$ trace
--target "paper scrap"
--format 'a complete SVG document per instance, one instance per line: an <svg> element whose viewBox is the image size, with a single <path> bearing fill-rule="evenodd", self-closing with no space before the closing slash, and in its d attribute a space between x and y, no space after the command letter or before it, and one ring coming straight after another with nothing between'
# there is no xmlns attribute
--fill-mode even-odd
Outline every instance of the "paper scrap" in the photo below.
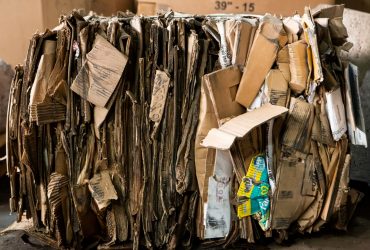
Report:
<svg viewBox="0 0 370 250"><path fill-rule="evenodd" d="M325 93L327 102L326 103L326 108L328 116L330 126L334 140L336 141L340 140L342 136L346 133L347 129L346 119L344 105L342 99L341 89L337 87L337 89L331 92L327 93Z"/></svg>
<svg viewBox="0 0 370 250"><path fill-rule="evenodd" d="M127 57L118 50L104 38L101 35L97 34L91 51L86 56L86 60L82 68L73 82L71 88L74 92L83 98L99 107L105 107L117 86L127 63Z"/></svg>
<svg viewBox="0 0 370 250"><path fill-rule="evenodd" d="M102 171L102 172L94 174L93 178L89 180L89 184L88 186L91 193L92 197L96 202L100 210L106 207L110 204L110 200L117 200L118 198L116 191L114 187L108 171Z"/></svg>
<svg viewBox="0 0 370 250"><path fill-rule="evenodd" d="M208 188L208 196L207 201L204 212L205 239L212 238L217 238L226 237L230 231L231 221L230 187L230 182L232 175L233 171L233 167L231 157L229 151L217 150L214 171L214 176L209 177Z"/></svg>
<svg viewBox="0 0 370 250"><path fill-rule="evenodd" d="M166 102L168 89L169 88L170 80L169 76L163 71L157 70L155 76L153 89L151 102L150 106L150 110L149 117L153 122L158 123L161 121Z"/></svg>

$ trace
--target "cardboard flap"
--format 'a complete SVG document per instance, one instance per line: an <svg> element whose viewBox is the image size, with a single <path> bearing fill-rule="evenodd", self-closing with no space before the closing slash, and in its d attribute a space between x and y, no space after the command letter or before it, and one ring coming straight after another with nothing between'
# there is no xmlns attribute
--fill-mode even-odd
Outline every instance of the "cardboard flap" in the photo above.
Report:
<svg viewBox="0 0 370 250"><path fill-rule="evenodd" d="M214 148L222 150L227 150L231 147L235 140L236 136L230 134L222 131L219 129L214 128L209 131L207 136L205 138L201 143L202 146L210 148Z"/></svg>
<svg viewBox="0 0 370 250"><path fill-rule="evenodd" d="M210 130L208 134L201 144L202 146L207 147L220 149L225 150L229 149L233 143L236 137L242 138L250 132L254 128L282 114L286 113L288 109L284 107L268 104L254 110L250 112L245 113L234 118L227 122L218 129L214 129Z"/></svg>
<svg viewBox="0 0 370 250"><path fill-rule="evenodd" d="M224 119L242 114L246 111L240 104L235 101L235 97L236 93L241 77L241 73L239 69L235 66L231 66L211 73L204 76L205 82L208 88L210 96L214 109L217 118L219 122Z"/></svg>

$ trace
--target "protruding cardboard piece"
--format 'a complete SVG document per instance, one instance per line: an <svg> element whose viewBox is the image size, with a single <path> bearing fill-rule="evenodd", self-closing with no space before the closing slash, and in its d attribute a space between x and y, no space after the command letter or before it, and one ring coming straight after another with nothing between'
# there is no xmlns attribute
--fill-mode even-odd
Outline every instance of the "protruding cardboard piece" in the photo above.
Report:
<svg viewBox="0 0 370 250"><path fill-rule="evenodd" d="M208 185L208 195L207 202L204 209L204 221L205 233L204 237L205 239L226 237L229 233L231 224L231 215L230 192L230 181L233 176L231 154L227 151L217 150L213 175L209 177Z"/></svg>
<svg viewBox="0 0 370 250"><path fill-rule="evenodd" d="M255 36L255 39L251 48L240 84L236 97L236 101L248 108L256 97L264 81L265 77L275 61L279 48L285 45L287 41L284 30L282 21L276 17L275 17L268 14L263 17Z"/></svg>
<svg viewBox="0 0 370 250"><path fill-rule="evenodd" d="M234 118L224 124L218 129L211 129L205 139L201 143L202 146L206 147L219 149L224 150L229 150L236 138L243 138L247 134L254 128L270 120L287 112L288 110L287 108L270 104L266 104L258 109L245 113Z"/></svg>
<svg viewBox="0 0 370 250"><path fill-rule="evenodd" d="M155 76L153 89L152 100L151 99L149 118L154 122L159 124L162 118L166 102L167 94L170 82L170 79L167 74L163 71L157 70Z"/></svg>
<svg viewBox="0 0 370 250"><path fill-rule="evenodd" d="M103 171L95 174L92 179L89 180L88 185L90 191L93 199L95 200L97 204L99 209L103 209L109 205L111 200L117 200L118 198L117 194L108 171Z"/></svg>

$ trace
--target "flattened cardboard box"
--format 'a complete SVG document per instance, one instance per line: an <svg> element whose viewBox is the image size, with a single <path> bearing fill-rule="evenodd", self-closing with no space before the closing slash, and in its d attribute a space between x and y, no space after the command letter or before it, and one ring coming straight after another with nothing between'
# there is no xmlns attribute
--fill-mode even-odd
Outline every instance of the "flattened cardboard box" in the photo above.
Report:
<svg viewBox="0 0 370 250"><path fill-rule="evenodd" d="M197 0L189 0L185 1L181 0L138 0L138 4L137 13L147 15L155 15L158 10L166 10L170 8L175 11L197 14L229 13L239 14L243 13L254 14L260 14L271 13L286 16L292 15L296 12L303 14L302 11L305 6L309 6L314 7L320 4L334 4L335 0L282 0L278 1L272 0L255 0L251 1L239 0L224 1L204 0L201 1Z"/></svg>

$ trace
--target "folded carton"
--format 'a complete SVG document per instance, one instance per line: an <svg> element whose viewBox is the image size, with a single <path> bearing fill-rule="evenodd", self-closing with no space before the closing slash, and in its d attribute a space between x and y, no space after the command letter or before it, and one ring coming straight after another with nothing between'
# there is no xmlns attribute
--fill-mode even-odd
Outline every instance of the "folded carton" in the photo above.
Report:
<svg viewBox="0 0 370 250"><path fill-rule="evenodd" d="M306 42L302 40L295 42L288 45L289 57L289 63L291 76L290 79L291 79L289 83L290 87L294 93L299 94L303 92L307 87L309 80L309 69L307 59L307 52L308 48Z"/></svg>
<svg viewBox="0 0 370 250"><path fill-rule="evenodd" d="M324 144L333 146L335 144L331 131L327 112L325 102L325 98L323 97L324 89L321 85L318 90L319 92L315 97L313 104L314 104L315 112L315 118L312 131L312 139L319 142Z"/></svg>
<svg viewBox="0 0 370 250"><path fill-rule="evenodd" d="M277 57L277 62L278 68L282 73L287 82L289 83L291 79L290 67L289 54L288 45L285 46L279 50Z"/></svg>
<svg viewBox="0 0 370 250"><path fill-rule="evenodd" d="M289 90L288 85L288 83L284 76L283 72L277 69L272 69L274 70L270 70L270 71L266 77L266 82L269 95L270 102L271 104L285 107L287 103Z"/></svg>

